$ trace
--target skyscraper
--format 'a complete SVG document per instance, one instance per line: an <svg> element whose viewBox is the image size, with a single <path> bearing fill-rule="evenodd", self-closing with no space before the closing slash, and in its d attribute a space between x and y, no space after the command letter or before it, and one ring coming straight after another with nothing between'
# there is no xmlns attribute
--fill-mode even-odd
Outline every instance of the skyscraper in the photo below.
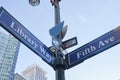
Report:
<svg viewBox="0 0 120 80"><path fill-rule="evenodd" d="M11 35L7 35L0 32L0 80L13 80L15 67L16 65L18 54L19 49L20 45L20 42L12 36Z"/></svg>
<svg viewBox="0 0 120 80"><path fill-rule="evenodd" d="M27 80L47 80L46 73L43 69L38 66L39 65L34 64L34 65L29 66L26 70L22 72L22 76Z"/></svg>

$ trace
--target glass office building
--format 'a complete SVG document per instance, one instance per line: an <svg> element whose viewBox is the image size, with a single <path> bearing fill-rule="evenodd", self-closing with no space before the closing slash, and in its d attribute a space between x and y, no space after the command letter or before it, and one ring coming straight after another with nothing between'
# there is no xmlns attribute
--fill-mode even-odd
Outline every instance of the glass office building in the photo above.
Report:
<svg viewBox="0 0 120 80"><path fill-rule="evenodd" d="M28 68L21 73L23 77L27 80L47 80L46 73L43 69L38 66L38 65L35 64L28 67Z"/></svg>
<svg viewBox="0 0 120 80"><path fill-rule="evenodd" d="M17 60L19 48L20 46L20 42L12 36L11 35L7 35L0 32L0 80L13 80L14 76L14 72Z"/></svg>

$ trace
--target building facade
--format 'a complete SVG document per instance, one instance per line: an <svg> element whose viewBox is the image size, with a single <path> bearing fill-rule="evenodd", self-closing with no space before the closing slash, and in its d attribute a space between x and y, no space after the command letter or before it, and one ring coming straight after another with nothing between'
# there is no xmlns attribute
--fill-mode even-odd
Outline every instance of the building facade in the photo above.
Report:
<svg viewBox="0 0 120 80"><path fill-rule="evenodd" d="M17 73L15 73L14 76L14 80L27 80L22 77L22 76Z"/></svg>
<svg viewBox="0 0 120 80"><path fill-rule="evenodd" d="M11 35L7 35L0 32L0 80L13 80L14 76L14 73L17 60L19 48L20 46L20 42L12 36Z"/></svg>
<svg viewBox="0 0 120 80"><path fill-rule="evenodd" d="M27 80L47 80L46 73L43 69L38 66L38 65L35 64L28 67L28 68L21 73L23 77Z"/></svg>

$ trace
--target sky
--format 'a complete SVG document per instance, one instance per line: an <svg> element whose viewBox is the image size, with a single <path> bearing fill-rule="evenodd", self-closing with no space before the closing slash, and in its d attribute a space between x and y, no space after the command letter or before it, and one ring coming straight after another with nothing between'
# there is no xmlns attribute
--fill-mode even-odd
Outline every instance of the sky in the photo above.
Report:
<svg viewBox="0 0 120 80"><path fill-rule="evenodd" d="M78 41L78 45L68 49L67 50L68 53L95 39L100 36L106 33L119 26L120 24L120 0L61 0L60 5L60 9L61 21L64 21L64 25L68 25L68 30L63 41L64 41L76 36ZM0 0L0 6L2 6L23 25L41 41L48 47L52 45L51 42L51 37L48 30L55 26L54 25L54 8L51 4L49 0L41 0L39 6L34 7L30 5L29 4L27 0L18 0L20 1L14 0ZM120 80L120 53L120 44L117 45L95 56L84 61L84 62L77 65L67 70L65 70L65 76L66 80ZM47 72L47 76L48 80L55 80L55 72L53 68L52 68L46 63L38 56L24 45L21 42L21 46L20 49L16 66L15 73L19 73L19 74L29 66L33 64L37 64L43 69ZM0 27L0 31L4 32L8 34L2 27Z"/></svg>

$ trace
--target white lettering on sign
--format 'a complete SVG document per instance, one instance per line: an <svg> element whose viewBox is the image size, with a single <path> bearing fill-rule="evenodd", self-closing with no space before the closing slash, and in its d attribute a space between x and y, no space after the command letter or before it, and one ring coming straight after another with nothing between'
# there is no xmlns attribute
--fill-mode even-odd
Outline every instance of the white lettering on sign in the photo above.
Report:
<svg viewBox="0 0 120 80"><path fill-rule="evenodd" d="M76 54L77 58L81 58L91 53L104 47L105 46L110 44L115 41L115 37L112 36L104 40L99 40L101 41L96 42L96 44L91 45L85 48L84 48L78 52Z"/></svg>
<svg viewBox="0 0 120 80"><path fill-rule="evenodd" d="M20 26L16 27L15 26L15 22L12 21L11 25L9 26L23 38L33 46L33 48L35 48L39 45L34 41L28 36L23 32L22 28L18 27Z"/></svg>
<svg viewBox="0 0 120 80"><path fill-rule="evenodd" d="M68 47L74 44L76 44L76 40L70 40L72 41L68 41L65 45L65 47Z"/></svg>
<svg viewBox="0 0 120 80"><path fill-rule="evenodd" d="M92 46L88 46L90 47L84 49L77 53L77 58L80 58L80 56L84 56L96 50L96 47L91 45Z"/></svg>
<svg viewBox="0 0 120 80"><path fill-rule="evenodd" d="M116 40L115 39L114 37L111 37L107 39L102 41L99 41L98 45L99 44L98 48L99 47L100 48Z"/></svg>
<svg viewBox="0 0 120 80"><path fill-rule="evenodd" d="M50 62L52 59L48 52L47 52L45 48L44 48L40 45L36 43L37 42L33 40L26 34L25 33L22 28L18 26L16 28L15 22L12 21L12 22L10 26L14 31L18 33L21 37L29 43L31 44L34 49L39 49L41 54L45 55L41 57L43 57L47 58Z"/></svg>
<svg viewBox="0 0 120 80"><path fill-rule="evenodd" d="M44 55L50 60L52 59L50 56L42 46L38 46L40 47L40 52Z"/></svg>

